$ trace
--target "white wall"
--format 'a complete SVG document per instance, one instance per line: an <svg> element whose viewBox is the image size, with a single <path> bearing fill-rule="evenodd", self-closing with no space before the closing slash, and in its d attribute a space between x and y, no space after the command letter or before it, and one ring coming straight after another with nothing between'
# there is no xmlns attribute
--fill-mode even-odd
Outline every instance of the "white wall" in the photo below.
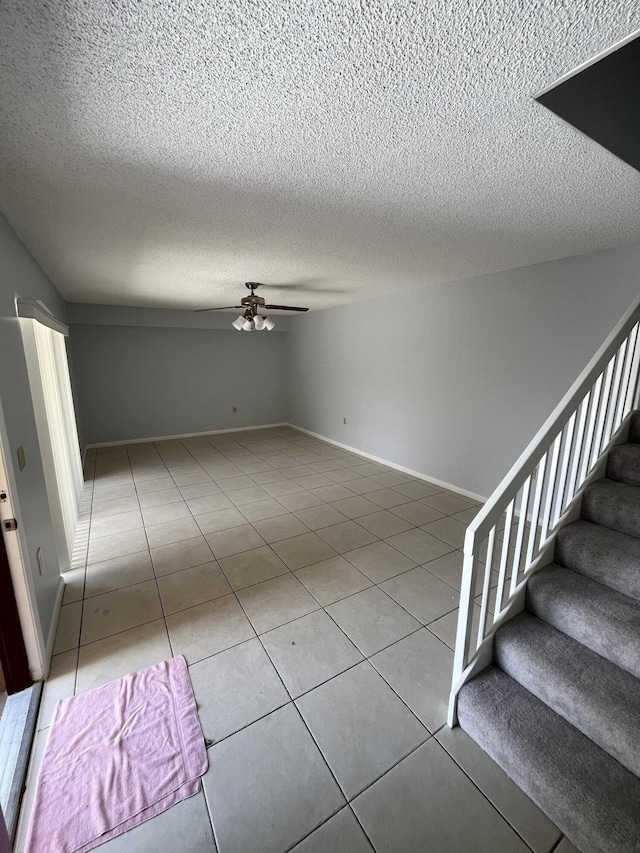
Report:
<svg viewBox="0 0 640 853"><path fill-rule="evenodd" d="M239 332L229 327L233 316L225 315L209 322L223 328L193 328L193 315L173 311L105 308L102 312L94 305L89 312L74 305L71 310L70 348L74 369L76 399L83 425L84 440L89 444L221 430L287 421L287 335L281 331ZM120 325L105 325L104 320L116 322ZM90 323L74 322L86 318Z"/></svg>
<svg viewBox="0 0 640 853"><path fill-rule="evenodd" d="M457 283L411 291L397 298L385 297L306 315L293 322L290 336L290 419L294 424L469 491L488 497L638 293L640 281L640 246L636 245L465 280Z"/></svg>
<svg viewBox="0 0 640 853"><path fill-rule="evenodd" d="M42 300L56 317L64 322L66 318L64 301L13 231L4 218L0 216L0 397L7 433L8 446L6 451L12 465L17 487L21 516L18 521L35 590L43 635L47 639L59 583L56 549L48 504L33 408L31 400L23 343L15 306L15 298ZM19 473L16 458L17 450L21 445L25 450L27 466ZM38 547L42 548L44 571L42 576L38 575L36 554Z"/></svg>

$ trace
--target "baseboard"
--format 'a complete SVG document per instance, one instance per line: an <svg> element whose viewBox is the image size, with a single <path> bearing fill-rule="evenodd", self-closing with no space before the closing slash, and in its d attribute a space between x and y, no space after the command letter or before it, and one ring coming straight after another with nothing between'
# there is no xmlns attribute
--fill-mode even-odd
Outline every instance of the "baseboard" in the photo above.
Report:
<svg viewBox="0 0 640 853"><path fill-rule="evenodd" d="M399 471L415 478L470 498L483 504L487 498L454 485L428 476L422 473L366 452L359 449L290 423L284 425L292 428L298 431L378 463Z"/></svg>
<svg viewBox="0 0 640 853"><path fill-rule="evenodd" d="M60 575L58 588L54 605L50 627L45 650L43 681L47 679L49 672L55 641L65 587L64 579Z"/></svg>
<svg viewBox="0 0 640 853"><path fill-rule="evenodd" d="M227 433L238 432L251 431L289 426L286 422L223 429L181 434L159 436L117 441L88 444L85 449L85 454L88 449L99 448L160 441L177 440Z"/></svg>

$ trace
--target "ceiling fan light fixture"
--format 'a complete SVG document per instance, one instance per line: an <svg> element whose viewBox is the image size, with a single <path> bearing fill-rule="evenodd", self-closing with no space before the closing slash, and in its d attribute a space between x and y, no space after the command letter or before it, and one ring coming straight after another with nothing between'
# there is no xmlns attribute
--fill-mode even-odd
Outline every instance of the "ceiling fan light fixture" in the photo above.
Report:
<svg viewBox="0 0 640 853"><path fill-rule="evenodd" d="M271 330L275 327L275 322L271 319L269 317L265 317L264 319L263 317L263 328L270 331Z"/></svg>
<svg viewBox="0 0 640 853"><path fill-rule="evenodd" d="M242 329L245 331L251 331L253 328L253 323L251 317L244 319L243 326L242 324Z"/></svg>
<svg viewBox="0 0 640 853"><path fill-rule="evenodd" d="M244 325L245 319L243 315L239 315L232 323L233 327L239 331L242 330Z"/></svg>
<svg viewBox="0 0 640 853"><path fill-rule="evenodd" d="M254 318L254 328L257 330L262 330L265 326L265 322L266 318L265 318L260 315L256 315Z"/></svg>

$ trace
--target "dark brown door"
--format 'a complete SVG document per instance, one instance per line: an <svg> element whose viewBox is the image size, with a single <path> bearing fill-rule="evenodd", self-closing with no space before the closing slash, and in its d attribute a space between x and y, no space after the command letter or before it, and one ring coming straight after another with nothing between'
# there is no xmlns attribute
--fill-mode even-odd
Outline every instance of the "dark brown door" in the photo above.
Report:
<svg viewBox="0 0 640 853"><path fill-rule="evenodd" d="M5 678L8 694L12 694L25 689L32 684L27 655L24 643L3 535L0 531L0 664Z"/></svg>

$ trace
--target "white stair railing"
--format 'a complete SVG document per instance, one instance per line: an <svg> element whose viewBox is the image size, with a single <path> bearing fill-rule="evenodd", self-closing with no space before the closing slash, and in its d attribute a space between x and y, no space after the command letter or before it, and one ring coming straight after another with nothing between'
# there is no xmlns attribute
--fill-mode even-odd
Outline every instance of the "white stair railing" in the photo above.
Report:
<svg viewBox="0 0 640 853"><path fill-rule="evenodd" d="M493 635L498 626L522 609L527 578L539 567L552 561L548 556L557 529L567 520L573 502L630 412L638 407L640 347L640 301L639 297L625 314L541 429L469 526L465 535L463 572L448 723L456 724L457 695L463 684L492 661Z"/></svg>

